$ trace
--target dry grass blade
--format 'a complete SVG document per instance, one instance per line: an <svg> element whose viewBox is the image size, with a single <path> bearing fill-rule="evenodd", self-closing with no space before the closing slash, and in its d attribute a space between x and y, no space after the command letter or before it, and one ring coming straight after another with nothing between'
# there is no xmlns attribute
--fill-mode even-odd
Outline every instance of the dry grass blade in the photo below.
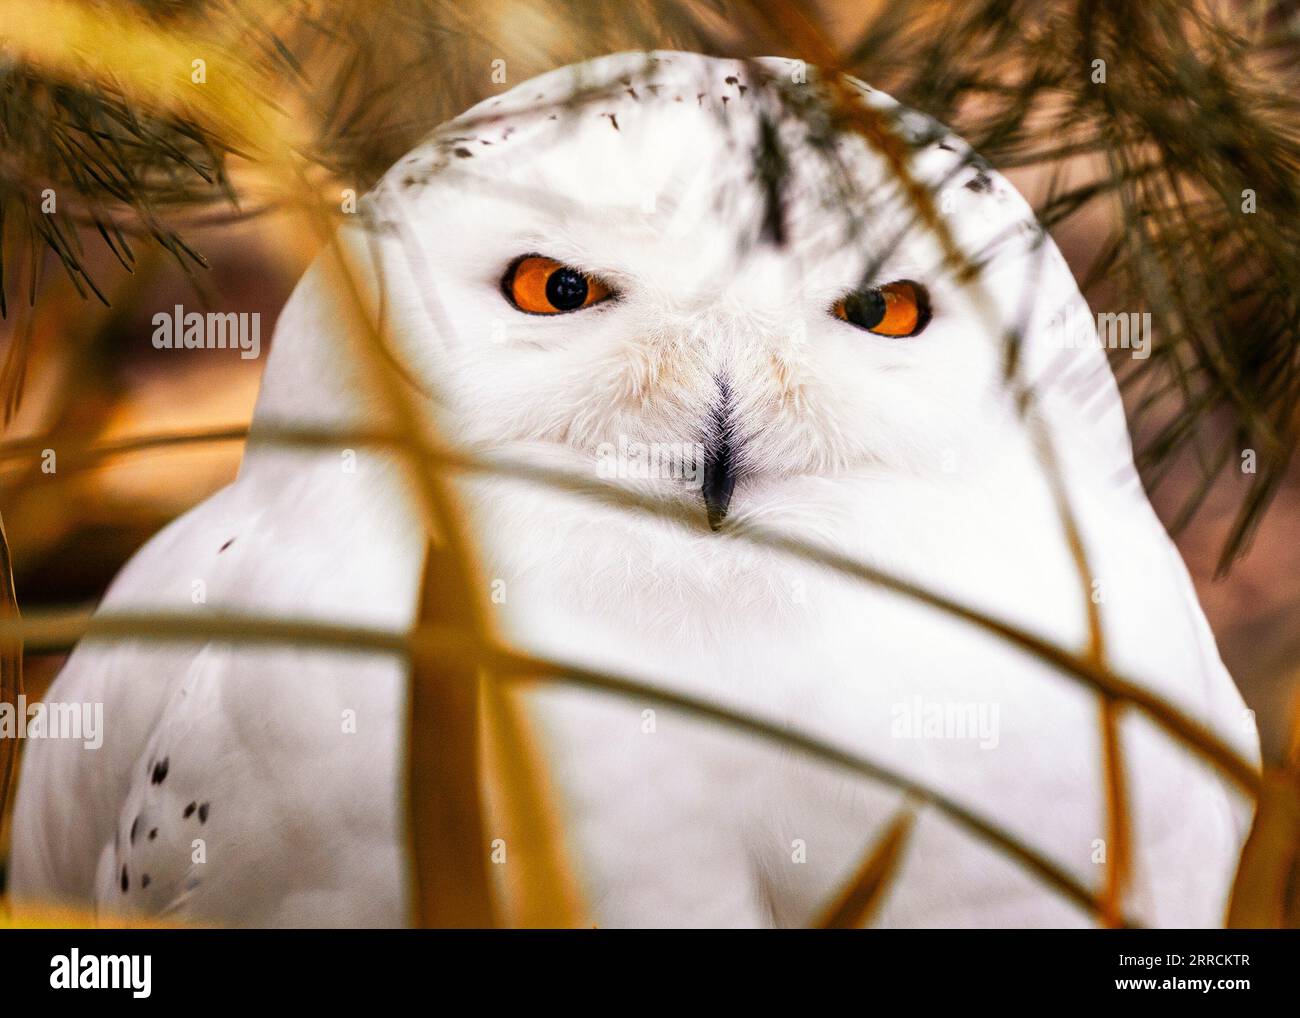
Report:
<svg viewBox="0 0 1300 1018"><path fill-rule="evenodd" d="M585 926L580 894L563 853L563 836L556 811L551 807L555 797L545 778L546 771L529 730L522 706L515 700L515 689L488 682L482 685L488 800L497 807L490 812L504 822L504 867L510 926L520 928L577 928Z"/></svg>
<svg viewBox="0 0 1300 1018"><path fill-rule="evenodd" d="M94 910L55 905L30 903L9 904L0 898L0 929L174 929L185 928L178 924L158 921L137 916L118 916Z"/></svg>
<svg viewBox="0 0 1300 1018"><path fill-rule="evenodd" d="M319 216L318 225L327 233L332 259L353 313L352 327L375 382L398 419L399 433L396 445L414 478L431 535L417 627L445 621L478 639L452 660L412 656L412 693L408 729L407 806L416 882L417 926L488 925L497 919L486 869L487 840L484 834L484 782L480 780L480 662L472 650L492 640L492 626L484 608L474 554L448 481L425 455L417 411L409 404L412 395L391 359L379 328L370 320L355 273L332 232L327 217ZM521 810L514 815L537 849L531 857L538 885L559 889L573 886L546 828L531 822L532 810L542 810L548 800L536 770L522 765L523 746L515 746L517 766L502 770L504 800ZM579 911L576 906L557 910L542 906L552 921L563 924ZM512 725L497 735L508 743L517 733ZM440 901L457 906L451 915L444 913ZM529 911L530 919L541 920L540 912Z"/></svg>
<svg viewBox="0 0 1300 1018"><path fill-rule="evenodd" d="M1099 916L1108 927L1115 928L1123 925L1123 896L1131 868L1131 834L1119 723L1123 701L1112 693L1103 690L1100 694L1099 715L1102 773L1106 811L1106 869ZM1034 430L1038 455L1049 483L1076 572L1087 624L1088 640L1083 659L1097 672L1108 673L1109 669L1099 598L1093 596L1093 575L1082 533L1069 498L1051 437L1042 425L1029 424Z"/></svg>
<svg viewBox="0 0 1300 1018"><path fill-rule="evenodd" d="M947 265L957 279L977 289L982 286L975 259L959 248L935 207L931 194L914 179L907 166L907 149L883 117L865 111L836 72L830 84L836 108L887 161L895 178L899 181L920 221L941 245ZM1103 694L1100 714L1107 813L1107 877L1101 912L1102 919L1112 927L1122 923L1122 900L1130 850L1123 768L1117 725L1118 705L1113 695ZM1085 659L1099 673L1107 670L1099 606L1090 596L1092 580L1086 553L1047 429L1031 416L1024 421L1033 434L1044 473L1050 484L1077 569L1088 623L1089 643ZM750 2L755 18L791 41L796 52L831 72L845 70L840 52L799 6ZM1016 335L1008 336L1008 354L1015 353ZM1008 384L1019 387L1019 382L1009 370Z"/></svg>
<svg viewBox="0 0 1300 1018"><path fill-rule="evenodd" d="M1231 928L1300 928L1300 902L1297 898L1297 890L1300 886L1300 783L1295 774L1271 769L1264 776L1252 831L1243 852L1232 894L1227 923Z"/></svg>
<svg viewBox="0 0 1300 1018"><path fill-rule="evenodd" d="M905 846L915 821L915 812L909 807L904 807L875 844L856 874L845 886L837 898L824 912L814 925L821 929L857 929L868 925L883 900L901 861Z"/></svg>
<svg viewBox="0 0 1300 1018"><path fill-rule="evenodd" d="M23 693L22 670L23 647L21 637L0 637L0 703L12 705L16 716L18 697ZM2 521L0 521L0 619L19 619L19 610L13 580L13 570L7 538ZM5 817L9 789L16 762L18 741L14 738L0 738L0 825Z"/></svg>
<svg viewBox="0 0 1300 1018"><path fill-rule="evenodd" d="M407 729L406 806L414 882L414 922L420 927L483 927L496 925L488 878L479 764L479 665L469 644L465 653L448 659L417 650L410 657L410 704ZM303 210L327 246L326 266L331 269L350 316L345 324L370 375L370 383L391 410L397 426L397 445L412 476L429 539L416 627L443 622L484 639L488 633L471 554L447 484L422 457L408 453L420 444L421 426L408 389L387 356L385 340L370 315L359 279L335 233L329 215L312 201ZM294 173L291 161L284 166L286 174Z"/></svg>
<svg viewBox="0 0 1300 1018"><path fill-rule="evenodd" d="M1106 879L1101 899L1101 919L1108 927L1117 928L1123 925L1123 895L1131 867L1131 836L1127 805L1125 774L1120 744L1119 721L1122 704L1116 697L1102 694L1099 715L1100 719L1107 826Z"/></svg>
<svg viewBox="0 0 1300 1018"><path fill-rule="evenodd" d="M487 842L479 794L479 669L471 654L438 654L430 647L412 652L406 769L407 815L416 881L413 896L415 925L425 928L484 928L496 925L487 870ZM426 556L418 624L465 627L465 600L458 573L445 554L431 544Z"/></svg>
<svg viewBox="0 0 1300 1018"><path fill-rule="evenodd" d="M8 460L20 460L29 456L38 457L42 449L50 447L55 442L60 450L60 469L74 470L91 468L101 465L104 460L116 456L191 445L246 440L248 431L244 425L232 425L227 427L137 436L108 443L86 444L74 438L64 442L51 432L35 438L0 444L0 462Z"/></svg>

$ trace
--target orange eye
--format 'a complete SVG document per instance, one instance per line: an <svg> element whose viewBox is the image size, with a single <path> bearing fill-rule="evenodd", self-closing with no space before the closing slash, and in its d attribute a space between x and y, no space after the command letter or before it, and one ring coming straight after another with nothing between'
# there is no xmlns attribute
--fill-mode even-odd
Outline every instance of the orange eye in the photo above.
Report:
<svg viewBox="0 0 1300 1018"><path fill-rule="evenodd" d="M900 337L916 335L926 327L930 318L928 295L923 287L910 281L903 280L876 287L865 288L854 292L834 304L833 312L838 318L878 335Z"/></svg>
<svg viewBox="0 0 1300 1018"><path fill-rule="evenodd" d="M503 291L517 309L531 314L553 315L575 311L599 303L611 295L610 288L595 278L552 259L537 255L526 255L514 263L503 281Z"/></svg>

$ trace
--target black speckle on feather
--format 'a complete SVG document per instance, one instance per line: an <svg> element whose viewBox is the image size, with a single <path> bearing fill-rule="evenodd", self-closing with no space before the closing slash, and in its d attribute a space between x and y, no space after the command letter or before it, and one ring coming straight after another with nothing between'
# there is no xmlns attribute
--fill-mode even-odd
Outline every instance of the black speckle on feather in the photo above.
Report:
<svg viewBox="0 0 1300 1018"><path fill-rule="evenodd" d="M121 890L125 895L129 890L129 879L127 869L124 865L121 871L120 884Z"/></svg>
<svg viewBox="0 0 1300 1018"><path fill-rule="evenodd" d="M148 888L151 882L151 877L147 874L143 874L141 880L141 888Z"/></svg>
<svg viewBox="0 0 1300 1018"><path fill-rule="evenodd" d="M762 240L779 248L784 246L786 239L786 216L784 183L788 176L788 162L775 125L769 117L763 116L760 121L758 145L755 161L755 167L758 180L764 191L765 203L761 234Z"/></svg>
<svg viewBox="0 0 1300 1018"><path fill-rule="evenodd" d="M137 836L141 818L138 815L134 820L130 829L129 838L130 843L134 844Z"/></svg>
<svg viewBox="0 0 1300 1018"><path fill-rule="evenodd" d="M454 154L459 158L465 159L473 157L473 153L468 149L463 147L458 147L454 150Z"/></svg>
<svg viewBox="0 0 1300 1018"><path fill-rule="evenodd" d="M199 806L198 812L199 820L201 824L205 823L209 813L209 803L205 802Z"/></svg>
<svg viewBox="0 0 1300 1018"><path fill-rule="evenodd" d="M151 783L155 785L159 785L166 779L169 769L169 758L164 758L153 766L151 776Z"/></svg>
<svg viewBox="0 0 1300 1018"><path fill-rule="evenodd" d="M152 828L147 836L150 841L156 840L158 833L158 828Z"/></svg>
<svg viewBox="0 0 1300 1018"><path fill-rule="evenodd" d="M187 819L194 814L197 808L197 803L192 801L185 808L182 818Z"/></svg>
<svg viewBox="0 0 1300 1018"><path fill-rule="evenodd" d="M234 543L235 538L233 537L222 544L218 553L224 552L226 550ZM411 182L411 178L407 177L407 183Z"/></svg>

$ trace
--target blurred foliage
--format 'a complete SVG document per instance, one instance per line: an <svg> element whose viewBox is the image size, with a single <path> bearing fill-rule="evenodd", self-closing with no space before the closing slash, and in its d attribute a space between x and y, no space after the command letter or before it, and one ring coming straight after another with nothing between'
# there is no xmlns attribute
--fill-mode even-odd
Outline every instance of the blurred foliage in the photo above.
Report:
<svg viewBox="0 0 1300 1018"><path fill-rule="evenodd" d="M86 269L78 226L89 221L122 266L130 270L135 259L120 222L124 215L182 262L205 263L164 220L164 214L209 202L216 192L233 202L236 197L223 168L228 149L223 141L188 121L162 118L107 89L74 86L44 78L37 70L10 61L0 66L0 130L5 154L0 163L0 226L7 241L0 264L0 311L7 313L7 289L13 288L14 264L25 270L26 285L19 290L34 304L41 274L43 249L53 254L82 296L90 292L106 303L107 299Z"/></svg>

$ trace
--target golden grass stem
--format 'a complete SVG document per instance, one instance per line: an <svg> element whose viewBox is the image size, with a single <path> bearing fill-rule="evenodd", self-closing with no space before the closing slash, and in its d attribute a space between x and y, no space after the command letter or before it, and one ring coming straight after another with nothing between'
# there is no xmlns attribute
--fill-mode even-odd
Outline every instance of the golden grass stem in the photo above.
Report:
<svg viewBox="0 0 1300 1018"><path fill-rule="evenodd" d="M485 774L490 802L495 794L497 807L490 814L501 817L505 827L502 840L507 855L504 867L510 925L519 928L582 928L588 924L583 912L582 898L573 872L561 850L563 838L557 813L547 807L556 800L524 713L523 705L517 702L514 688L489 681L480 684L485 738Z"/></svg>
<svg viewBox="0 0 1300 1018"><path fill-rule="evenodd" d="M816 921L814 925L821 929L858 929L868 925L880 906L901 862L905 846L915 822L915 814L911 806L902 809L875 843L859 869Z"/></svg>
<svg viewBox="0 0 1300 1018"><path fill-rule="evenodd" d="M1265 773L1252 830L1244 848L1234 884L1227 919L1228 927L1280 929L1300 927L1300 775L1285 769L1270 769Z"/></svg>
<svg viewBox="0 0 1300 1018"><path fill-rule="evenodd" d="M479 667L470 655L439 655L432 646L416 642L411 649L411 676L407 723L406 806L413 858L415 925L425 928L489 928L498 925L488 875L487 838L479 790ZM465 599L456 570L447 566L447 555L429 542L416 627L437 624L464 629L463 606Z"/></svg>
<svg viewBox="0 0 1300 1018"><path fill-rule="evenodd" d="M20 634L0 637L0 702L11 705L16 712L19 697L23 692L23 646ZM0 619L19 621L20 615L14 586L12 562L2 519L0 521ZM0 742L0 826L5 818L9 791L17 760L17 739L3 738Z"/></svg>

